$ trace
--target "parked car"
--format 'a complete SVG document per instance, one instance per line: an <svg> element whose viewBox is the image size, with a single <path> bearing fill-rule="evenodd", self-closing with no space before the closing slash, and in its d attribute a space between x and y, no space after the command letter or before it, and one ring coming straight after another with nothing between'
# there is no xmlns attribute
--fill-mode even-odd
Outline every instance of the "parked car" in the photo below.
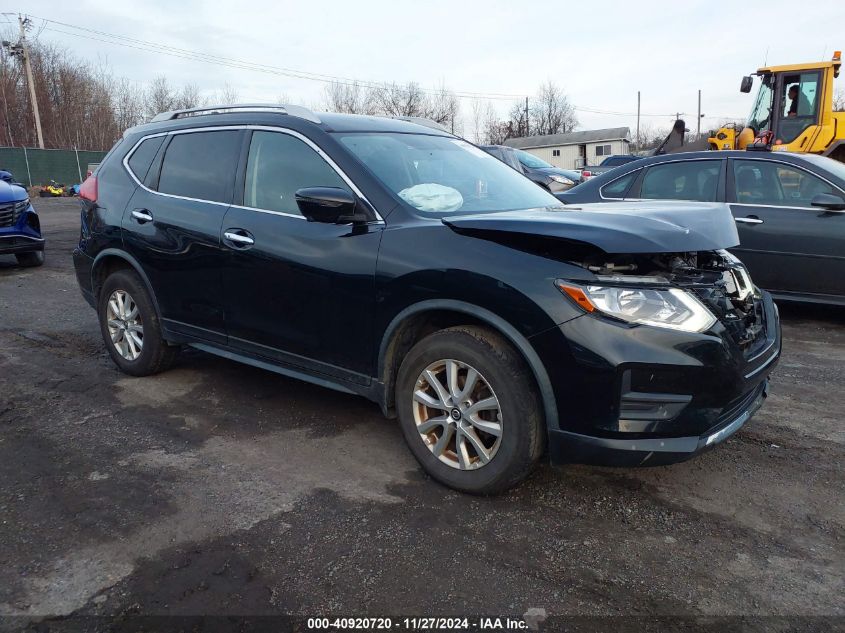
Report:
<svg viewBox="0 0 845 633"><path fill-rule="evenodd" d="M41 266L44 261L44 240L41 233L39 217L31 204L24 186L15 181L11 173L4 171L0 173L0 255L15 255L19 266Z"/></svg>
<svg viewBox="0 0 845 633"><path fill-rule="evenodd" d="M651 465L683 460L717 444L741 427L761 404L780 351L780 322L770 295L753 287L743 266L723 249L737 244L736 228L725 206L675 202L591 207L569 213L553 196L480 149L445 132L394 119L315 113L295 106L224 106L159 114L151 123L128 130L81 189L81 236L73 258L82 295L96 309L107 350L122 371L139 377L167 369L183 345L373 400L398 421L412 454L432 477L459 490L483 494L504 490L524 478L547 448L553 461Z"/></svg>
<svg viewBox="0 0 845 633"><path fill-rule="evenodd" d="M612 155L607 157L597 166L586 166L579 171L581 182L585 182L590 179L597 176L612 170L618 167L640 159L640 156L630 155Z"/></svg>
<svg viewBox="0 0 845 633"><path fill-rule="evenodd" d="M811 154L749 151L705 151L656 156L629 164L559 196L566 204L626 200L680 199L728 203L737 224L741 244L732 250L746 265L757 283L780 299L845 305L845 165L832 159Z"/></svg>
<svg viewBox="0 0 845 633"><path fill-rule="evenodd" d="M523 174L545 189L553 193L565 191L577 185L580 180L580 175L576 172L555 167L528 152L507 146L497 145L485 145L481 148Z"/></svg>

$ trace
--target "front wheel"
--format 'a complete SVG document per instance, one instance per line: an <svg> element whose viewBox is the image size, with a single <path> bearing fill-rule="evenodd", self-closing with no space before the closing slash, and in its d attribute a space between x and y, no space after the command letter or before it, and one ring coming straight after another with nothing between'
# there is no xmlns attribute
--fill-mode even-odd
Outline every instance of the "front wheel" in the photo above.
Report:
<svg viewBox="0 0 845 633"><path fill-rule="evenodd" d="M544 444L544 426L540 398L525 362L515 349L497 334L485 328L473 327L454 327L431 334L413 347L402 364L396 383L396 405L403 434L414 456L428 473L443 484L462 491L477 494L494 494L510 488L529 474L541 456Z"/></svg>

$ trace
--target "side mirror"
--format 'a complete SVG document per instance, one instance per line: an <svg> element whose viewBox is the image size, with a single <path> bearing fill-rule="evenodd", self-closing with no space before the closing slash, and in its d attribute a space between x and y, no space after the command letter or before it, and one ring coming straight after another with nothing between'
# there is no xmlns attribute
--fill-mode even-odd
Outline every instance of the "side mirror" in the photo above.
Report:
<svg viewBox="0 0 845 633"><path fill-rule="evenodd" d="M822 193L813 197L810 204L814 206L822 208L828 211L845 211L845 201L840 196Z"/></svg>
<svg viewBox="0 0 845 633"><path fill-rule="evenodd" d="M328 187L311 187L299 189L295 193L295 198L300 211L308 221L333 224L337 224L362 221L366 221L366 216L360 213L356 214L356 199L350 192L342 188Z"/></svg>
<svg viewBox="0 0 845 633"><path fill-rule="evenodd" d="M753 84L753 80L751 76L744 76L741 81L740 91L743 93L748 93L751 91Z"/></svg>

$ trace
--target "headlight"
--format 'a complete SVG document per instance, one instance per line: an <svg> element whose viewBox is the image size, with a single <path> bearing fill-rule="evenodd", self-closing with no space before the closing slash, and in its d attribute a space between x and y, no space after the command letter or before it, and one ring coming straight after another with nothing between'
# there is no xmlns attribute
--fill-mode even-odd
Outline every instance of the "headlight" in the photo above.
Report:
<svg viewBox="0 0 845 633"><path fill-rule="evenodd" d="M564 176L553 174L549 175L550 179L556 182L563 184L570 185L575 184L574 181Z"/></svg>
<svg viewBox="0 0 845 633"><path fill-rule="evenodd" d="M559 280L557 286L587 312L597 311L628 322L691 332L704 332L716 324L716 319L708 309L692 294L677 288L657 289L626 286L575 285Z"/></svg>

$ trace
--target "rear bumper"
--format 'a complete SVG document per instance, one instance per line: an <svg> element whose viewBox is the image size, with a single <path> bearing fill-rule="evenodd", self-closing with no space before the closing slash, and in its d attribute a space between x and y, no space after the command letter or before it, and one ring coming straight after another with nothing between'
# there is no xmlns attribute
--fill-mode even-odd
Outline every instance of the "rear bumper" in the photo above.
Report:
<svg viewBox="0 0 845 633"><path fill-rule="evenodd" d="M74 268L77 280L81 293L86 301L91 307L96 308L96 301L92 281L92 270L94 260L77 247L74 250L72 255L74 263Z"/></svg>

